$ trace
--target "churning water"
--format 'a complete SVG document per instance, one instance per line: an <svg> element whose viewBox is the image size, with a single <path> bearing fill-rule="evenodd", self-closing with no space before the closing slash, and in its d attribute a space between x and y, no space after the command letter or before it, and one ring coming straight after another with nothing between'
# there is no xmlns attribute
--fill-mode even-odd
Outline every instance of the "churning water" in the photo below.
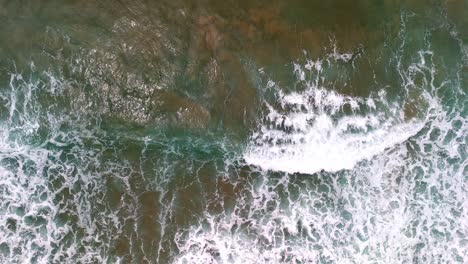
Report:
<svg viewBox="0 0 468 264"><path fill-rule="evenodd" d="M305 1L254 3L235 1L224 4L184 1L46 1L37 4L0 2L0 17L4 26L0 31L0 240L0 263L468 263L468 31L468 3L459 0L437 2L359 1L350 6L343 1Z"/></svg>

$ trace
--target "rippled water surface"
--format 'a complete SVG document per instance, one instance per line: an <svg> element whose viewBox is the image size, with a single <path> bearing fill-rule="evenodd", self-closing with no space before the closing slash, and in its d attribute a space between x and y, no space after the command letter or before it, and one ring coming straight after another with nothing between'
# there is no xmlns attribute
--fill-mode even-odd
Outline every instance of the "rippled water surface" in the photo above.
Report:
<svg viewBox="0 0 468 264"><path fill-rule="evenodd" d="M0 263L401 263L468 263L468 3L464 0L293 1L85 0L12 1L0 0Z"/></svg>

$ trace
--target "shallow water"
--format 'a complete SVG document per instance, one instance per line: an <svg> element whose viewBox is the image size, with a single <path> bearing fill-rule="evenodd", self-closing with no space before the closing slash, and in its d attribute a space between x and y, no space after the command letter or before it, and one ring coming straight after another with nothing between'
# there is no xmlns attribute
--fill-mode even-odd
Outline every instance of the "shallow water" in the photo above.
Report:
<svg viewBox="0 0 468 264"><path fill-rule="evenodd" d="M0 263L464 263L468 261L468 94L468 3L462 0L434 1L247 1L0 1Z"/></svg>

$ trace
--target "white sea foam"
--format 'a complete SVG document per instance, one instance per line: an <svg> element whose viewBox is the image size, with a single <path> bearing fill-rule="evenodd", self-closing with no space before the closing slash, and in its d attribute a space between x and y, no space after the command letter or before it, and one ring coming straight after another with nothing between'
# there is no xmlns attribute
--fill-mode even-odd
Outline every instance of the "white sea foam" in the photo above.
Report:
<svg viewBox="0 0 468 264"><path fill-rule="evenodd" d="M306 91L285 94L279 89L277 102L281 105L279 111L267 103L268 112L265 123L261 124L259 131L252 135L252 144L248 147L244 156L247 163L258 166L265 170L283 171L290 173L314 173L321 170L332 171L338 171L344 169L351 169L360 161L371 158L389 148L403 142L418 132L424 126L424 120L413 120L405 121L401 106L393 105L386 101L383 91L376 97L361 98L343 95L318 86L318 82L311 81ZM305 70L314 69L317 75L316 79L320 78L321 66L316 62L309 62L305 67L295 64L295 70L299 81L304 81ZM346 106L351 113L343 113ZM377 108L375 101L380 102Z"/></svg>
<svg viewBox="0 0 468 264"><path fill-rule="evenodd" d="M102 201L102 176L105 171L101 165L109 167L119 167L118 171L123 171L125 163L104 165L99 160L100 151L85 148L85 141L93 142L94 146L101 144L97 136L86 128L86 124L73 123L73 116L65 112L63 108L56 111L53 104L45 105L38 100L41 93L57 95L63 87L58 79L46 72L43 79L31 77L26 78L17 73L12 73L8 87L0 91L0 96L6 100L9 115L0 124L0 263L51 263L68 262L74 260L85 263L98 262L105 262L108 256L102 257L101 252L110 245L103 245L99 248L94 248L90 245L99 241L98 236L106 236L96 228L96 219L100 218L100 223L112 222L112 214L95 214L92 209ZM61 127L70 127L74 125L73 130L64 132ZM110 230L117 228L109 225ZM82 191L76 192L77 186ZM95 172L98 167L100 172Z"/></svg>
<svg viewBox="0 0 468 264"><path fill-rule="evenodd" d="M283 144L280 146L256 147L252 147L245 156L245 160L249 163L260 167L265 170L283 171L290 173L306 173L311 174L321 170L331 171L332 172L344 169L351 169L360 161L371 158L376 155L383 152L386 149L404 141L417 133L422 126L421 123L411 123L399 125L391 128L380 128L367 134L357 135L346 135L343 130L337 128L332 125L328 117L322 116L306 135L300 137L297 143L289 144ZM280 133L279 137L284 138ZM271 132L268 136L272 136Z"/></svg>

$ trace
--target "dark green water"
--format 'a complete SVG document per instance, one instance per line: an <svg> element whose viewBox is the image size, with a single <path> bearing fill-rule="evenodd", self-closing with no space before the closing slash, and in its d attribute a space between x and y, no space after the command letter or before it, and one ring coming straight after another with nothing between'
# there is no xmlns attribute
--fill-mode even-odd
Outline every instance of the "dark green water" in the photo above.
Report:
<svg viewBox="0 0 468 264"><path fill-rule="evenodd" d="M468 95L468 2L464 0L288 1L168 1L118 0L0 1L0 263L468 263Z"/></svg>

